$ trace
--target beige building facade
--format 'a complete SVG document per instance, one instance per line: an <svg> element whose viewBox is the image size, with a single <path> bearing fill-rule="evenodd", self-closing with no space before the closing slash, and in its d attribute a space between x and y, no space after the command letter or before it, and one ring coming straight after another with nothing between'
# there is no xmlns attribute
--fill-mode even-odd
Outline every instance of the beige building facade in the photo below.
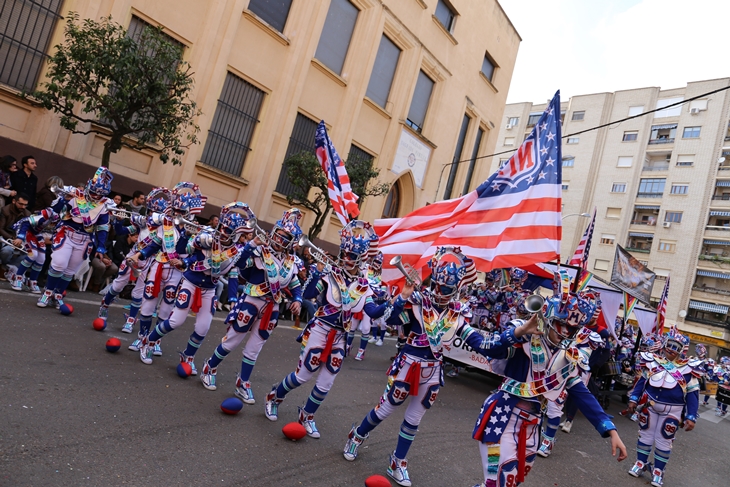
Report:
<svg viewBox="0 0 730 487"><path fill-rule="evenodd" d="M12 153L20 160L23 151L38 152L39 172L46 176L72 167L82 180L100 163L104 138L98 135L73 135L59 126L57 115L31 106L17 95L21 90L34 88L43 78L43 56L63 40L64 14L77 11L82 19L110 16L133 32L150 25L164 27L164 32L183 46L183 57L195 71L194 99L203 113L198 119L201 143L188 149L181 166L163 165L155 152L125 149L112 156L110 166L118 188L147 189L157 185L170 186L185 179L197 182L210 201L206 216L230 201L247 201L261 221L274 222L288 206L285 198L289 182L280 169L287 156L303 150L313 150L315 124L324 119L334 144L342 157L371 157L381 172L380 180L391 185L390 195L367 199L361 208L363 220L403 215L426 204L474 188L489 175L488 163L447 164L493 152L518 49L521 39L496 0L162 0L7 0L0 25L0 153ZM341 224L331 216L320 236L333 243ZM49 159L60 156L54 168L44 167L44 155ZM304 230L314 220L305 212Z"/></svg>
<svg viewBox="0 0 730 487"><path fill-rule="evenodd" d="M683 88L668 90L649 88L575 96L563 103L563 197L564 231L561 246L564 259L573 253L589 220L578 215L598 210L589 261L589 270L604 279L610 280L616 244L621 245L657 275L652 294L655 305L662 292L666 276L671 275L667 321L676 324L695 342L702 342L717 348L730 349L730 154L730 89L730 77L689 83ZM517 148L546 106L527 103L507 104L500 128L496 152ZM578 132L633 116L638 117L582 133ZM509 155L493 157L492 170ZM663 109L679 101L683 104Z"/></svg>

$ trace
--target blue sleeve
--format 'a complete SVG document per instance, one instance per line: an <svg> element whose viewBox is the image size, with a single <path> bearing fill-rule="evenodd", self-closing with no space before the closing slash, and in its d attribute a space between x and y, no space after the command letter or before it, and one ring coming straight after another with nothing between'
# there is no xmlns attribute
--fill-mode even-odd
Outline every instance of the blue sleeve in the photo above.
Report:
<svg viewBox="0 0 730 487"><path fill-rule="evenodd" d="M633 389L629 395L629 400L633 402L637 403L643 394L646 384L646 378L642 375L635 385Z"/></svg>
<svg viewBox="0 0 730 487"><path fill-rule="evenodd" d="M67 203L67 199L66 201L64 197L58 197L54 204L53 202L51 208L54 212L60 214L66 205Z"/></svg>
<svg viewBox="0 0 730 487"><path fill-rule="evenodd" d="M254 250L258 247L252 245L250 240L244 246L241 252L239 259L237 263L240 268L245 267L246 263L251 256L252 258Z"/></svg>
<svg viewBox="0 0 730 487"><path fill-rule="evenodd" d="M28 231L30 228L30 222L29 218L24 218L20 221L20 225L18 230L16 233L16 237L21 240L25 240L26 239L26 235Z"/></svg>
<svg viewBox="0 0 730 487"><path fill-rule="evenodd" d="M685 398L687 415L684 418L695 422L697 421L699 402L699 392L700 391L696 390L686 394Z"/></svg>
<svg viewBox="0 0 730 487"><path fill-rule="evenodd" d="M366 301L363 311L372 319L376 319L380 318L385 315L388 308L392 306L387 302L379 305L374 302L371 296L369 296ZM393 313L391 310L391 316Z"/></svg>
<svg viewBox="0 0 730 487"><path fill-rule="evenodd" d="M105 213L99 216L96 223L96 241L97 245L96 250L97 253L106 254L106 241L108 236L109 222L109 215Z"/></svg>
<svg viewBox="0 0 730 487"><path fill-rule="evenodd" d="M157 254L162 248L161 244L156 242L153 239L149 238L145 240L149 240L144 247L139 250L139 253L146 259Z"/></svg>
<svg viewBox="0 0 730 487"><path fill-rule="evenodd" d="M296 286L288 288L292 295L293 300L301 303L302 301L302 286L298 284Z"/></svg>
<svg viewBox="0 0 730 487"><path fill-rule="evenodd" d="M238 299L237 290L238 292L238 273L231 271L228 276L228 302L236 302Z"/></svg>
<svg viewBox="0 0 730 487"><path fill-rule="evenodd" d="M515 328L511 328L502 333L495 333L487 337L483 335L469 325L465 325L459 332L459 336L476 352L486 357L501 359L508 358L509 351L516 344L525 342L522 339L515 337L514 332Z"/></svg>
<svg viewBox="0 0 730 487"><path fill-rule="evenodd" d="M311 274L310 279L307 281L306 286L303 292L303 299L309 299L315 298L325 289L326 285L323 279L324 274L314 270Z"/></svg>
<svg viewBox="0 0 730 487"><path fill-rule="evenodd" d="M181 254L186 254L189 240L190 236L183 230L181 233L179 238L176 244L175 249L176 253Z"/></svg>
<svg viewBox="0 0 730 487"><path fill-rule="evenodd" d="M582 381L578 381L568 390L570 399L576 403L579 409L599 433L604 438L608 438L610 430L616 430L616 427L611 420L612 417L605 413L594 396L590 392Z"/></svg>

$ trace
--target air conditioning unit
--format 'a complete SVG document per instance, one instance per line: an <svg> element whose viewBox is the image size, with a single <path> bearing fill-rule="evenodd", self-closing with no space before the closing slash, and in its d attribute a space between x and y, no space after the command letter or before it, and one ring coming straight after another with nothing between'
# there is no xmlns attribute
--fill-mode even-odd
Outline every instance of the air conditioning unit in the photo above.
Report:
<svg viewBox="0 0 730 487"><path fill-rule="evenodd" d="M513 125L511 124L507 124L506 127L507 130L511 130L513 127Z"/></svg>
<svg viewBox="0 0 730 487"><path fill-rule="evenodd" d="M666 228L670 228L671 226L671 222L663 222L663 227Z"/></svg>
<svg viewBox="0 0 730 487"><path fill-rule="evenodd" d="M695 115L699 113L700 111L700 109L698 108L691 108L690 110L690 114Z"/></svg>

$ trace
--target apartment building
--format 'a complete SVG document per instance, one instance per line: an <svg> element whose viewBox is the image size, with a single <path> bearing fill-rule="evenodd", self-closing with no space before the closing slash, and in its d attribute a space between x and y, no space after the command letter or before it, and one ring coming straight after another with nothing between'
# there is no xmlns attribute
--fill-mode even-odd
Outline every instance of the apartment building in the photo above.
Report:
<svg viewBox="0 0 730 487"><path fill-rule="evenodd" d="M730 89L730 77L689 83L678 89L645 88L576 96L563 103L563 198L564 230L561 248L565 256L572 255L588 222L581 214L598 210L588 270L610 281L616 244L620 245L657 274L651 299L658 302L667 275L671 275L667 321L678 325L694 341L710 345L715 353L721 348L730 350L730 159ZM500 127L496 152L517 148L544 110L545 105L520 103L507 105ZM507 154L493 157L492 171L508 158ZM633 116L637 117L595 130L586 130Z"/></svg>
<svg viewBox="0 0 730 487"><path fill-rule="evenodd" d="M34 107L18 96L20 91L34 89L44 77L44 59L63 38L64 14L74 10L83 19L111 16L134 35L147 25L162 26L171 40L183 46L183 57L196 73L193 97L203 113L196 121L201 128L200 144L188 149L181 166L163 165L153 148L141 151L125 149L111 157L110 169L115 176L114 189L125 193L186 180L195 181L209 198L204 217L214 213L221 206L235 200L247 202L262 222L275 222L288 206L285 198L291 187L281 163L289 156L302 150L314 150L315 125L323 119L341 156L372 159L391 188L387 196L366 199L360 211L363 219L401 216L428 203L472 189L489 175L489 162L479 163L476 157L493 152L521 37L495 0L117 0L5 0L0 8L0 154L36 155L41 180L53 174L84 180L100 162L104 137L97 135L74 135L60 128L56 115ZM330 242L338 241L339 222L334 216L326 223L321 237ZM473 157L471 164L449 165L452 161ZM314 217L305 211L303 228L308 228Z"/></svg>

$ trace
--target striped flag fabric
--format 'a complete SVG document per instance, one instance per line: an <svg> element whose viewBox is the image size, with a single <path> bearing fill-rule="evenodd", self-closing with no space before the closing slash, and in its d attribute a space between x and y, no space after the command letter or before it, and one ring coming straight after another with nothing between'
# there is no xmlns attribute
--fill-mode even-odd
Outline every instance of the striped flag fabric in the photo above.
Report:
<svg viewBox="0 0 730 487"><path fill-rule="evenodd" d="M574 253L573 257L569 260L568 264L580 267L584 270L587 270L588 261L588 257L592 240L593 233L595 225L596 215L597 210L594 206L594 210L592 218L583 235Z"/></svg>
<svg viewBox="0 0 730 487"><path fill-rule="evenodd" d="M669 275L667 275L665 283L660 299L657 309L656 319L654 327L652 331L654 333L663 334L665 330L665 318L667 306L669 288L670 284L670 279Z"/></svg>
<svg viewBox="0 0 730 487"><path fill-rule="evenodd" d="M403 262L421 270L440 246L459 246L463 253L473 259L479 271L488 271L495 268L518 267L559 258L562 229L561 223L562 175L560 111L560 95L558 90L532 131L515 154L495 173L475 190L457 199L442 201L420 208L402 218L375 220L375 231L381 236L380 249L385 256L386 263L394 256L401 255ZM383 272L383 280L397 280L401 275L386 266Z"/></svg>
<svg viewBox="0 0 730 487"><path fill-rule="evenodd" d="M632 312L638 302L637 298L625 292L623 294L623 303L624 315L627 319Z"/></svg>
<svg viewBox="0 0 730 487"><path fill-rule="evenodd" d="M350 180L343 162L337 152L328 135L324 121L320 121L315 134L315 153L328 180L328 193L334 211L343 226L347 225L351 218L356 218L360 212L357 204L358 196L353 193L350 184Z"/></svg>

